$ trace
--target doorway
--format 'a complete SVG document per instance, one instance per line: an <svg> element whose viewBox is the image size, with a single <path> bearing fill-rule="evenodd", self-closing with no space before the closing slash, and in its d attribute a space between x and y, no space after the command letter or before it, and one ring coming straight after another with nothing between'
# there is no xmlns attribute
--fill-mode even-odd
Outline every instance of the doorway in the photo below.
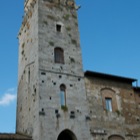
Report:
<svg viewBox="0 0 140 140"><path fill-rule="evenodd" d="M59 135L57 140L77 140L75 135L74 134L74 133L69 130L65 130L63 131L62 131Z"/></svg>

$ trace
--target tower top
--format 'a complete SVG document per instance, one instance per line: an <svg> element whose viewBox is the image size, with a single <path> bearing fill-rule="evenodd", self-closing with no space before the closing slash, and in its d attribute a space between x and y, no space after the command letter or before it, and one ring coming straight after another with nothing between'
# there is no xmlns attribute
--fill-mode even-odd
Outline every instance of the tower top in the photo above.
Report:
<svg viewBox="0 0 140 140"><path fill-rule="evenodd" d="M43 0L43 1L54 4L61 4L65 6L70 6L68 7L74 8L75 7L75 3L74 0ZM24 3L24 8L25 12L27 12L31 5L37 1L35 0L25 0Z"/></svg>
<svg viewBox="0 0 140 140"><path fill-rule="evenodd" d="M25 0L24 3L24 11L27 12L29 8L32 4L33 3L37 1L35 0Z"/></svg>

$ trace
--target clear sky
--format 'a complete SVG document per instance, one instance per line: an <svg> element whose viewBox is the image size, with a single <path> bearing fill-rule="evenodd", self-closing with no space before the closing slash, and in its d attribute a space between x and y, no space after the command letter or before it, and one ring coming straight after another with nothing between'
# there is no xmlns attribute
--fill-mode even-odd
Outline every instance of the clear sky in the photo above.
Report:
<svg viewBox="0 0 140 140"><path fill-rule="evenodd" d="M111 74L133 78L140 80L140 16L140 0L77 0L77 4L82 6L78 13L79 26L81 45L82 50L83 62L84 71L88 70ZM17 35L22 21L23 11L23 0L1 0L0 11L0 50L1 48L0 55L0 132L15 132L16 108L16 97L17 81L18 59L18 44Z"/></svg>

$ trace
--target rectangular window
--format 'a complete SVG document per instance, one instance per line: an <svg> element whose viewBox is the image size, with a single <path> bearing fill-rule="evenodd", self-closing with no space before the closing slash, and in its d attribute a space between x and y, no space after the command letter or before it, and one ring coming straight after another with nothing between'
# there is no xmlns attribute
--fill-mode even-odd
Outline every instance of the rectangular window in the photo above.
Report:
<svg viewBox="0 0 140 140"><path fill-rule="evenodd" d="M54 53L55 64L56 63L60 63L64 64L64 53L63 49L59 48L55 48Z"/></svg>
<svg viewBox="0 0 140 140"><path fill-rule="evenodd" d="M56 30L57 32L61 32L61 25L59 24L56 25Z"/></svg>
<svg viewBox="0 0 140 140"><path fill-rule="evenodd" d="M106 108L108 111L112 112L112 99L110 98L105 98Z"/></svg>

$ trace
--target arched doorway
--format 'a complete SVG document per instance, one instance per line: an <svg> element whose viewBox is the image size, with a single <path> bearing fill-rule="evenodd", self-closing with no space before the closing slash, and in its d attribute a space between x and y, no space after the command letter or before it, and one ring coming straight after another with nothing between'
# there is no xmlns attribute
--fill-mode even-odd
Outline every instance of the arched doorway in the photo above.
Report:
<svg viewBox="0 0 140 140"><path fill-rule="evenodd" d="M117 135L113 135L109 137L108 140L126 140L121 136Z"/></svg>
<svg viewBox="0 0 140 140"><path fill-rule="evenodd" d="M76 135L75 137L74 133L69 130L65 130L63 131L59 134L59 135L57 140L77 140Z"/></svg>

